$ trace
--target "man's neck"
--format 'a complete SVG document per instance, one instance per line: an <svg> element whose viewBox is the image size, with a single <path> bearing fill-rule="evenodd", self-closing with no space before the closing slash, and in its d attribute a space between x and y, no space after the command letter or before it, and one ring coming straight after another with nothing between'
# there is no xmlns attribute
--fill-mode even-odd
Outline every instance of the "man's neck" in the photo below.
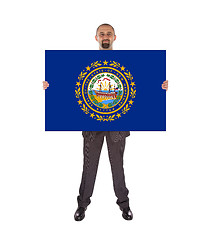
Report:
<svg viewBox="0 0 211 240"><path fill-rule="evenodd" d="M113 50L113 47L112 47L109 49L104 49L99 47L99 50Z"/></svg>

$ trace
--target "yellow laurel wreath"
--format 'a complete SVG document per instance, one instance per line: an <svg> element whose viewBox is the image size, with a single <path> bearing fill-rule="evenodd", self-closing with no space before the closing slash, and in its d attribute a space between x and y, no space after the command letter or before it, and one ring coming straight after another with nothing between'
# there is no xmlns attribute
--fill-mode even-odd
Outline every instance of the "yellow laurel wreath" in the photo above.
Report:
<svg viewBox="0 0 211 240"><path fill-rule="evenodd" d="M97 120L100 121L114 121L115 119L114 120L115 114L111 116L110 116L107 118L103 116L100 115L100 116L96 114Z"/></svg>
<svg viewBox="0 0 211 240"><path fill-rule="evenodd" d="M114 62L108 65L115 67L120 67L120 64L114 61L112 61Z"/></svg>
<svg viewBox="0 0 211 240"><path fill-rule="evenodd" d="M89 111L85 105L86 104L83 104L83 108L81 108L85 113L86 114L90 113L89 112Z"/></svg>
<svg viewBox="0 0 211 240"><path fill-rule="evenodd" d="M114 121L113 117L114 119L115 115L115 113L114 115L108 117L109 122L110 121Z"/></svg>
<svg viewBox="0 0 211 240"><path fill-rule="evenodd" d="M133 77L130 72L128 73L124 72L127 78L131 80L132 82Z"/></svg>
<svg viewBox="0 0 211 240"><path fill-rule="evenodd" d="M86 71L85 73L81 72L78 78L80 80L82 80L85 76L87 73Z"/></svg>
<svg viewBox="0 0 211 240"><path fill-rule="evenodd" d="M131 94L130 94L132 98L135 98L136 90L133 90L133 88L131 88Z"/></svg>
<svg viewBox="0 0 211 240"><path fill-rule="evenodd" d="M97 120L99 121L103 121L103 117L96 114Z"/></svg>
<svg viewBox="0 0 211 240"><path fill-rule="evenodd" d="M76 98L80 98L81 93L80 90L80 86L76 91L75 89Z"/></svg>
<svg viewBox="0 0 211 240"><path fill-rule="evenodd" d="M131 108L128 107L128 103L125 108L124 106L124 109L122 111L123 114L126 114L129 110Z"/></svg>
<svg viewBox="0 0 211 240"><path fill-rule="evenodd" d="M92 68L103 65L99 63L98 62L97 60L96 62L92 63L91 62L91 67L94 67Z"/></svg>

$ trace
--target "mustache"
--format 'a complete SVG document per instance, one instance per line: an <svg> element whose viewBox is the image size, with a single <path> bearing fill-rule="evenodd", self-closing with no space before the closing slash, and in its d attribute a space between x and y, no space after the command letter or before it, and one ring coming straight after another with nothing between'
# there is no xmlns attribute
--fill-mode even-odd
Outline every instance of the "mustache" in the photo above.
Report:
<svg viewBox="0 0 211 240"><path fill-rule="evenodd" d="M110 41L109 39L105 39L101 42L107 41L111 42Z"/></svg>

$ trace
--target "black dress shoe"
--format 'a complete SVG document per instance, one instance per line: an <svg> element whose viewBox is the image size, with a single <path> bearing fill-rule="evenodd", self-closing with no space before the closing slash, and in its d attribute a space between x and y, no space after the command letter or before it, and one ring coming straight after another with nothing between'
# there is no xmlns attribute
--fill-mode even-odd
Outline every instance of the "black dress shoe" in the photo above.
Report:
<svg viewBox="0 0 211 240"><path fill-rule="evenodd" d="M122 217L126 220L132 220L133 218L133 214L129 207L121 209L122 211Z"/></svg>
<svg viewBox="0 0 211 240"><path fill-rule="evenodd" d="M78 207L75 213L74 217L75 221L80 221L84 219L85 215L86 208L82 207Z"/></svg>

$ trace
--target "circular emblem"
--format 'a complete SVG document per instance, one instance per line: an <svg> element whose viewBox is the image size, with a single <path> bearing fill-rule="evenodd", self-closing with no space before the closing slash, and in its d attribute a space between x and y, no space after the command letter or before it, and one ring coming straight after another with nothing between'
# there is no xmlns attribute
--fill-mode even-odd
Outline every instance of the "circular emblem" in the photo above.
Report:
<svg viewBox="0 0 211 240"><path fill-rule="evenodd" d="M83 112L88 115L92 118L98 121L113 121L121 117L128 112L133 104L136 93L136 86L132 75L125 67L114 61L108 61L97 61L92 63L83 70L78 77L75 88L75 93L77 100L78 104Z"/></svg>

